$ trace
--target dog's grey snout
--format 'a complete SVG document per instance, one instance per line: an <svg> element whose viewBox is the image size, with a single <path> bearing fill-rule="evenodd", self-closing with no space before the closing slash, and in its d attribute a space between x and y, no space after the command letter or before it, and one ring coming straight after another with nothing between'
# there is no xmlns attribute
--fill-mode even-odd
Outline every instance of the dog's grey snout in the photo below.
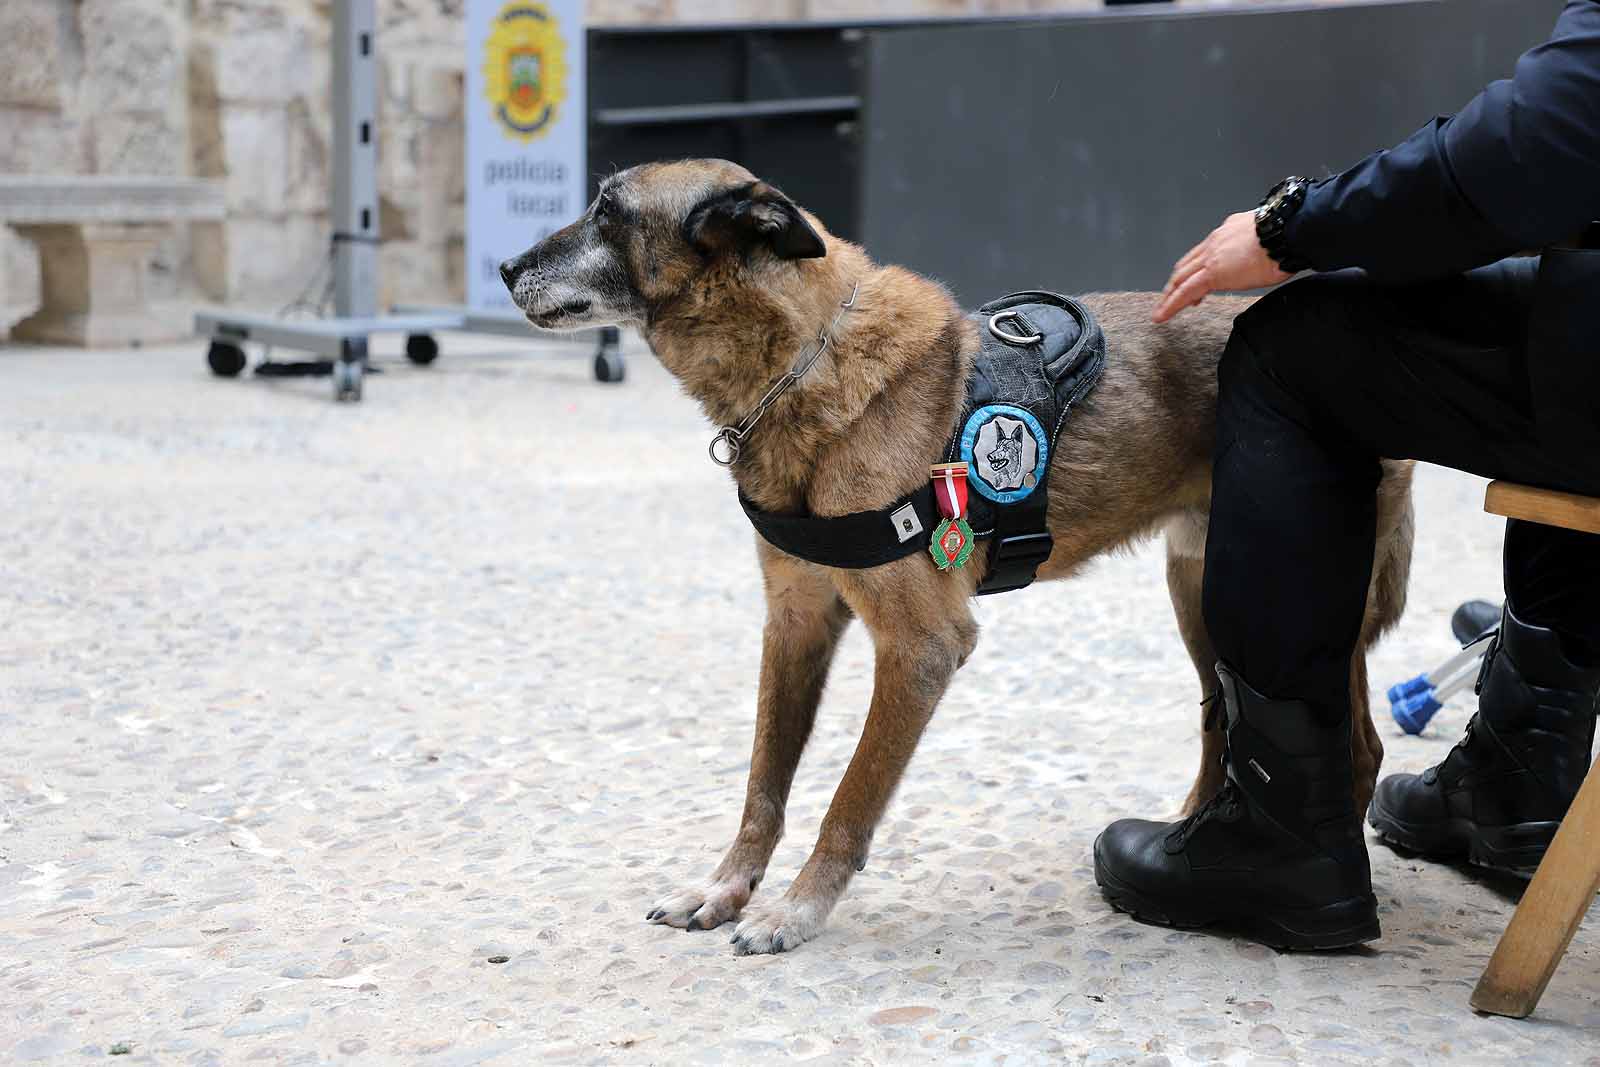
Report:
<svg viewBox="0 0 1600 1067"><path fill-rule="evenodd" d="M516 280L520 270L520 256L500 262L498 269L503 282L509 292L514 292Z"/></svg>

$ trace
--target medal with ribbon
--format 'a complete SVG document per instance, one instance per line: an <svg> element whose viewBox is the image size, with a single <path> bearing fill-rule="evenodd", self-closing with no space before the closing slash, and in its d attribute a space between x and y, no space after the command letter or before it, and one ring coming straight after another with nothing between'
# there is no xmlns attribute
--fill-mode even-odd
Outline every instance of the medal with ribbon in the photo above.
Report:
<svg viewBox="0 0 1600 1067"><path fill-rule="evenodd" d="M943 521L935 528L929 550L940 571L964 567L973 552L975 538L966 518L968 497L968 464L964 462L936 464L931 469L931 481Z"/></svg>

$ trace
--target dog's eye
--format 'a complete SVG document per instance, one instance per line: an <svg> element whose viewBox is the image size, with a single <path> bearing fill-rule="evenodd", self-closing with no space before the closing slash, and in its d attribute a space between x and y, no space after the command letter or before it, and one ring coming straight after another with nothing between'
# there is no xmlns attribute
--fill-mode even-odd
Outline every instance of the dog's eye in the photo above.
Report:
<svg viewBox="0 0 1600 1067"><path fill-rule="evenodd" d="M612 203L609 196L601 196L597 201L594 209L593 216L596 222L602 224L610 220Z"/></svg>

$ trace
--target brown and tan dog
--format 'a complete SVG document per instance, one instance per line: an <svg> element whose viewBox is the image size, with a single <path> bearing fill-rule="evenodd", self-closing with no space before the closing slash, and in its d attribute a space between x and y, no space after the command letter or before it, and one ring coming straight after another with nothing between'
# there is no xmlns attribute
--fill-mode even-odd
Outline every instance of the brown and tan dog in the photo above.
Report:
<svg viewBox="0 0 1600 1067"><path fill-rule="evenodd" d="M634 326L717 426L738 423L838 316L824 356L765 414L731 470L741 490L764 510L831 516L881 508L927 481L960 411L978 332L942 286L899 267L877 265L858 247L835 237L778 191L729 161L693 160L641 166L610 177L585 216L500 268L517 304L537 327L564 329L606 323ZM875 647L875 687L862 736L825 817L815 848L785 895L746 912L733 937L738 952L783 952L815 937L867 853L873 833L948 683L978 643L969 600L984 569L982 545L967 569L941 574L924 552L864 571L826 568L792 558L756 537L767 603L753 752L741 828L707 882L658 900L647 919L689 929L708 929L741 917L784 829L786 801L840 635L854 615L870 629ZM1096 555L1166 528L1168 582L1180 629L1209 701L1218 689L1200 601L1219 360L1234 316L1248 300L1217 298L1171 324L1150 323L1155 294L1106 294L1082 298L1104 327L1109 353L1102 381L1067 422L1053 457L1049 517L1055 547L1039 578L1066 578ZM1351 665L1358 810L1366 810L1383 751L1368 714L1365 649L1401 615L1411 548L1410 465L1389 462L1379 489L1378 548L1362 641ZM1200 769L1186 804L1191 810L1221 787L1221 730L1204 730Z"/></svg>

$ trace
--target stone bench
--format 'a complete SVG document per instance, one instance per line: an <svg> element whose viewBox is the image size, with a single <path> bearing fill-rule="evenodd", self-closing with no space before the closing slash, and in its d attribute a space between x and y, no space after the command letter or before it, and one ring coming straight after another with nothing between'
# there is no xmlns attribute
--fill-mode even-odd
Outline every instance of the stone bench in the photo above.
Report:
<svg viewBox="0 0 1600 1067"><path fill-rule="evenodd" d="M222 219L226 210L221 183L193 179L98 176L0 176L0 222L11 226L37 246L41 261L42 307L12 327L12 339L79 346L116 346L167 340L187 335L190 326L185 317L162 319L151 314L147 299L147 274L153 253L166 228L178 223Z"/></svg>

